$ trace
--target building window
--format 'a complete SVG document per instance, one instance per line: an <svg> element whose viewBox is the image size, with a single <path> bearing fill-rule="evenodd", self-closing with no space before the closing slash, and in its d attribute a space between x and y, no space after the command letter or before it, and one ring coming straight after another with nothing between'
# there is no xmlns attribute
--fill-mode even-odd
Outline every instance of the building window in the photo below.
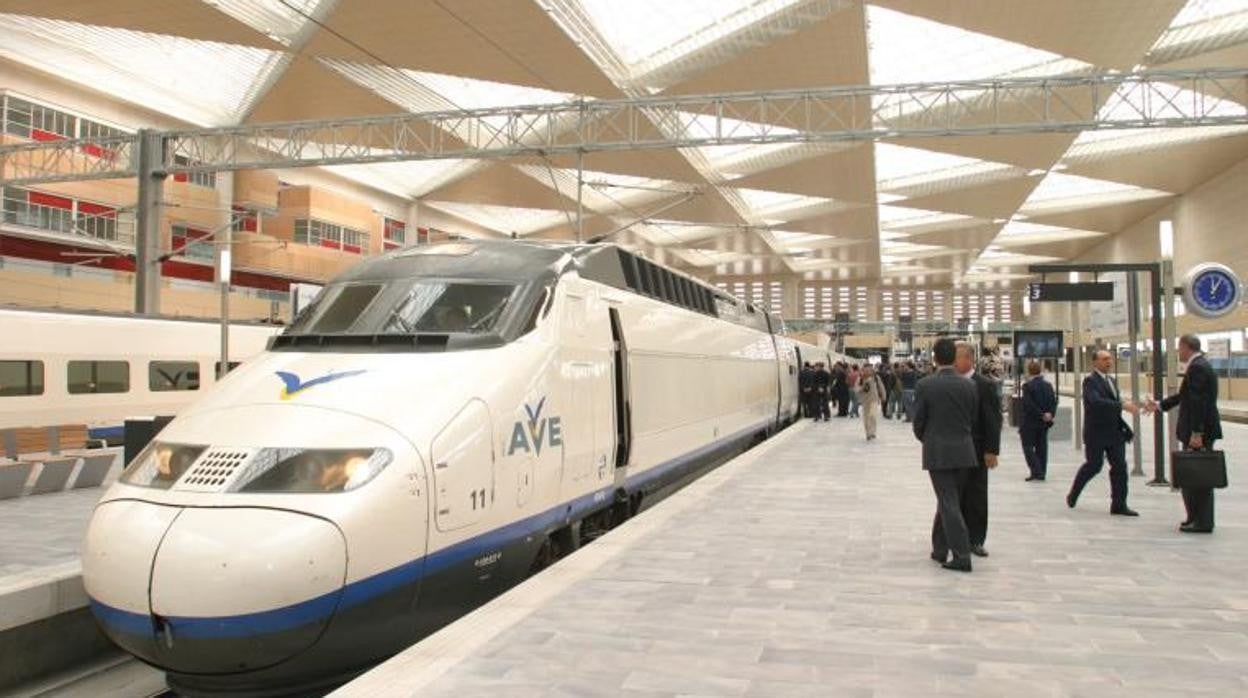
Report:
<svg viewBox="0 0 1248 698"><path fill-rule="evenodd" d="M72 234L74 230L73 209L73 199L7 186L3 191L4 207L4 222L27 227Z"/></svg>
<svg viewBox="0 0 1248 698"><path fill-rule="evenodd" d="M69 361L67 368L67 379L68 393L74 394L123 393L128 392L130 383L128 361Z"/></svg>
<svg viewBox="0 0 1248 698"><path fill-rule="evenodd" d="M69 114L11 96L7 100L5 119L5 131L11 134L34 140L44 141L59 140L73 137L75 132L75 117Z"/></svg>
<svg viewBox="0 0 1248 698"><path fill-rule="evenodd" d="M193 361L152 361L148 363L149 371L149 391L154 392L181 391L193 391L199 389L200 380L198 363Z"/></svg>
<svg viewBox="0 0 1248 698"><path fill-rule="evenodd" d="M79 231L91 237L102 240L117 241L118 237L117 222L117 209L84 201L79 201L78 206L78 215L77 222Z"/></svg>
<svg viewBox="0 0 1248 698"><path fill-rule="evenodd" d="M258 232L258 215L256 211L240 205L231 205L231 229L235 232Z"/></svg>
<svg viewBox="0 0 1248 698"><path fill-rule="evenodd" d="M210 188L216 188L216 174L212 172L182 172L174 174L173 179L176 182L188 183L193 185ZM174 159L175 165L190 166L201 164L193 161L185 156L176 155Z"/></svg>
<svg viewBox="0 0 1248 698"><path fill-rule="evenodd" d="M78 138L103 140L120 137L129 136L127 132L81 117L78 121ZM94 143L88 143L81 146L81 150L87 154L99 158L111 160L117 156L117 152L109 147Z"/></svg>
<svg viewBox="0 0 1248 698"><path fill-rule="evenodd" d="M195 242L211 238L211 232L189 227L183 224L174 224L171 229L172 235L172 250L187 258L209 261L213 260L215 256L215 246L211 240L204 242Z"/></svg>
<svg viewBox="0 0 1248 698"><path fill-rule="evenodd" d="M42 361L10 360L0 360L0 397L42 395L44 391L44 365Z"/></svg>
<svg viewBox="0 0 1248 698"><path fill-rule="evenodd" d="M383 220L383 245L385 251L402 248L406 245L406 222L397 220L386 217Z"/></svg>
<svg viewBox="0 0 1248 698"><path fill-rule="evenodd" d="M361 231L344 227L340 225L312 219L295 219L294 224L294 242L301 244L339 250L354 254L364 254L368 244L368 233Z"/></svg>

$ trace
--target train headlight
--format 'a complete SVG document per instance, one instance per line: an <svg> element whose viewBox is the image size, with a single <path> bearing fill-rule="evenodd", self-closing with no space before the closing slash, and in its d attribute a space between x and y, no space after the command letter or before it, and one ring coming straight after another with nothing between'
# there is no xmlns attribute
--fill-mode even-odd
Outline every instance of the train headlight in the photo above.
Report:
<svg viewBox="0 0 1248 698"><path fill-rule="evenodd" d="M258 452L248 464L247 471L239 480L233 489L239 492L333 493L350 491L362 486L379 474L392 460L392 453L386 449L308 449L266 448Z"/></svg>
<svg viewBox="0 0 1248 698"><path fill-rule="evenodd" d="M180 479L207 447L199 445L190 445L152 442L135 459L121 475L120 480L126 484L157 489L168 489Z"/></svg>

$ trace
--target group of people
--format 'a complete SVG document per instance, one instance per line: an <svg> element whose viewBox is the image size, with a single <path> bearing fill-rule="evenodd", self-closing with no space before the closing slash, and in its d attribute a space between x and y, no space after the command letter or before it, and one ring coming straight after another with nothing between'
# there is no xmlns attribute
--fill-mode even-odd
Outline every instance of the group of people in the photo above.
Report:
<svg viewBox="0 0 1248 698"><path fill-rule="evenodd" d="M862 417L867 440L876 439L878 419L903 419L910 421L915 385L925 374L911 362L860 367L839 361L829 368L822 362L806 362L798 375L803 417L829 422L834 405L837 417Z"/></svg>
<svg viewBox="0 0 1248 698"><path fill-rule="evenodd" d="M977 370L973 346L942 337L932 348L935 371L916 382L912 418L914 435L922 444L922 465L928 473L938 503L932 530L932 558L948 570L972 572L972 556L987 557L988 471L998 466L1003 409L996 381ZM1150 397L1143 406L1124 399L1111 372L1114 357L1107 351L1096 351L1093 370L1082 382L1084 458L1065 501L1073 509L1086 485L1102 470L1107 459L1110 465L1110 515L1134 517L1139 515L1127 505L1128 477L1124 446L1134 436L1121 414L1179 409L1176 432L1184 450L1211 450L1222 433L1217 407L1218 379L1202 353L1199 337L1186 335L1180 339L1178 354L1186 368L1179 392L1156 402ZM1040 363L1032 362L1027 366L1028 379L1022 386L1019 432L1029 471L1027 481L1045 481L1047 473L1047 430L1053 425L1057 408L1057 394L1042 374ZM1214 526L1214 497L1212 488L1182 488L1186 515L1178 530L1187 533L1212 533Z"/></svg>
<svg viewBox="0 0 1248 698"><path fill-rule="evenodd" d="M1094 370L1083 380L1085 462L1078 471L1066 498L1067 505L1074 509L1086 484L1101 471L1106 460L1110 463L1111 514L1134 517L1139 514L1127 506L1128 480L1125 447L1134 436L1121 414L1152 413L1179 408L1176 435L1183 449L1193 451L1212 450L1216 441L1223 436L1217 404L1218 379L1201 350L1201 340L1191 333L1179 339L1178 358L1186 367L1179 392L1156 402L1150 397L1144 405L1137 405L1122 396L1111 370L1114 357L1104 349L1094 354ZM1182 487L1182 493L1186 514L1178 529L1185 533L1212 533L1214 526L1214 494L1211 488Z"/></svg>

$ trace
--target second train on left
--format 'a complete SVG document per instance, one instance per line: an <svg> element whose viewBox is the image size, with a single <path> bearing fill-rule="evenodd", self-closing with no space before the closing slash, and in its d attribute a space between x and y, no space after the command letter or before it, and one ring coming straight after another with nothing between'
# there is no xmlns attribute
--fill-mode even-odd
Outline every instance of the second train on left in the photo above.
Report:
<svg viewBox="0 0 1248 698"><path fill-rule="evenodd" d="M411 248L363 263L332 282L265 353L241 366L183 411L127 469L97 507L89 528L83 558L85 584L94 614L110 639L165 672L178 694L264 694L312 690L358 672L439 628L632 515L708 468L781 428L798 415L798 371L803 361L831 361L828 351L783 338L764 310L616 246L477 240Z"/></svg>

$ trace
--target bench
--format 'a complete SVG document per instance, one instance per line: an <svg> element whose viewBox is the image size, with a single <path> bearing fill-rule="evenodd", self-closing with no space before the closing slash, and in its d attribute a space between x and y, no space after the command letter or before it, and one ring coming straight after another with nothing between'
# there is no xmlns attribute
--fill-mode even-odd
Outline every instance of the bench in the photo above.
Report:
<svg viewBox="0 0 1248 698"><path fill-rule="evenodd" d="M0 460L0 499L18 496L24 493L41 494L64 490L67 486L73 489L100 486L106 478L110 468L117 458L117 452L86 447L91 443L86 425L70 425L44 427L26 427L4 430L0 434L5 450L4 460ZM34 479L27 490L26 484L33 473Z"/></svg>

